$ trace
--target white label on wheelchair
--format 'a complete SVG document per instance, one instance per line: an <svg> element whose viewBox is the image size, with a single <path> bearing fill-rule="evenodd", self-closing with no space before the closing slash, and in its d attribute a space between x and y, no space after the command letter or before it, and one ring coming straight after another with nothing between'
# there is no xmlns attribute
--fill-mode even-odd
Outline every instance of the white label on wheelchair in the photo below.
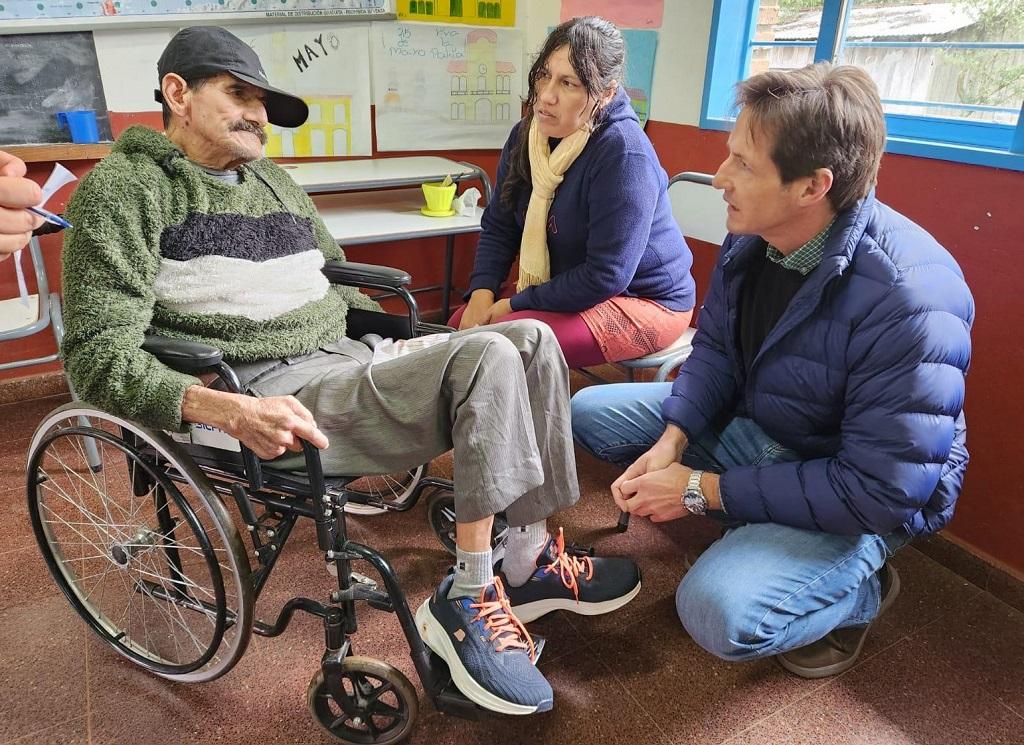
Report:
<svg viewBox="0 0 1024 745"><path fill-rule="evenodd" d="M189 433L182 433L170 432L171 438L179 442L195 444L235 452L241 452L240 444L238 440L220 429L209 425L193 423L189 425Z"/></svg>

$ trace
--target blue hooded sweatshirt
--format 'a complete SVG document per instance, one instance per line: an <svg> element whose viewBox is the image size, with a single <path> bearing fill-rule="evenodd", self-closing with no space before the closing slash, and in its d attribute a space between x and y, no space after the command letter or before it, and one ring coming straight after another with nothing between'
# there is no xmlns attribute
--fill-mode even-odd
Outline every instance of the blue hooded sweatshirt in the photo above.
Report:
<svg viewBox="0 0 1024 745"><path fill-rule="evenodd" d="M511 309L580 312L620 294L649 299L675 311L691 310L695 303L695 283L690 273L693 258L673 217L667 191L667 177L624 92L621 86L607 107L603 119L557 189L549 213L547 236L551 266L551 279L512 296ZM482 219L482 229L466 299L474 290L483 288L498 292L518 254L531 190L522 188L510 208L500 198L512 148L527 125L523 120L513 129L500 157L494 197L487 206Z"/></svg>

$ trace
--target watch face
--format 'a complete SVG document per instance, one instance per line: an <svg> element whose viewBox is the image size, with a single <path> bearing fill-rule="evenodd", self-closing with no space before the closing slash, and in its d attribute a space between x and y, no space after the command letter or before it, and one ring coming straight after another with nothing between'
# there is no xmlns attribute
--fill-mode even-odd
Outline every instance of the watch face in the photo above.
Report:
<svg viewBox="0 0 1024 745"><path fill-rule="evenodd" d="M707 500L703 495L697 492L687 492L684 496L683 503L687 510L694 514L701 515L705 514L707 507Z"/></svg>

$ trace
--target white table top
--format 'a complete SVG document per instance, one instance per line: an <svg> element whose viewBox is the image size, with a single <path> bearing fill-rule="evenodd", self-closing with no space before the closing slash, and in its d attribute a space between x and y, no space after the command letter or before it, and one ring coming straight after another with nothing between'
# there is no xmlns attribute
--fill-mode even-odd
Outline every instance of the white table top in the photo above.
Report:
<svg viewBox="0 0 1024 745"><path fill-rule="evenodd" d="M378 158L342 161L311 161L280 166L308 193L333 192L415 185L429 181L442 180L448 174L454 178L474 176L479 172L474 168L450 159L434 156L410 156L391 158Z"/></svg>
<svg viewBox="0 0 1024 745"><path fill-rule="evenodd" d="M335 240L344 245L351 245L479 232L482 210L478 205L473 216L427 217L419 211L425 205L421 189L400 189L385 191L337 193L316 195L312 198L322 219Z"/></svg>

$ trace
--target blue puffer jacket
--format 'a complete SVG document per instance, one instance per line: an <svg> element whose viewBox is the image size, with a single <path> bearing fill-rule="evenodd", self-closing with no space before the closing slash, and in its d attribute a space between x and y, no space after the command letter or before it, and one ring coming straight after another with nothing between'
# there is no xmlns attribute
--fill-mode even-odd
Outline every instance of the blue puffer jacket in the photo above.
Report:
<svg viewBox="0 0 1024 745"><path fill-rule="evenodd" d="M761 347L747 377L742 371L736 329L742 282L750 259L766 251L763 238L730 234L724 242L700 316L693 353L684 365L662 410L666 421L679 425L691 440L732 414L751 417L772 438L803 455L802 461L730 469L720 481L724 507L730 516L748 522L772 522L838 534L888 533L903 525L912 536L940 530L951 518L968 460L963 403L974 309L973 299L956 262L925 230L875 199L873 192L838 217L826 245L822 262L809 276Z"/></svg>

